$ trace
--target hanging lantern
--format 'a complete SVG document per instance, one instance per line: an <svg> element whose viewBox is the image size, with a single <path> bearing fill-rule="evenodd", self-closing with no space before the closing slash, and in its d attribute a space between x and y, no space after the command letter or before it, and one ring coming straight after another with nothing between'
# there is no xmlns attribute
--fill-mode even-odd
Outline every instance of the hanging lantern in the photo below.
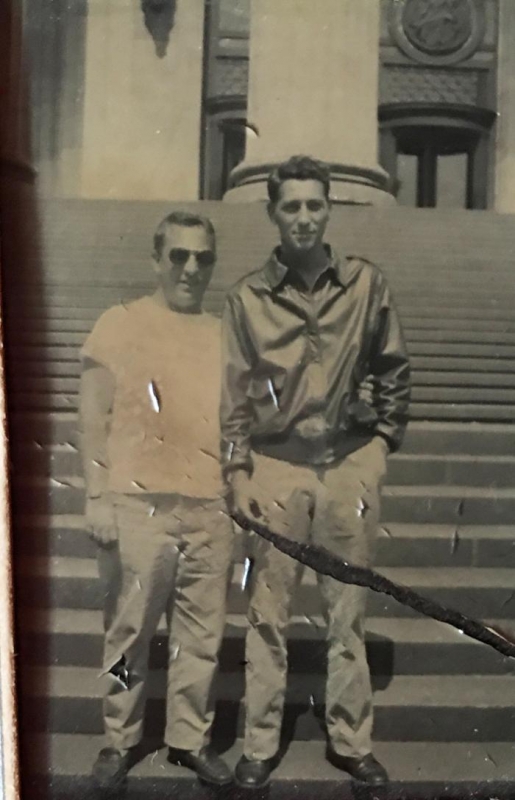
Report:
<svg viewBox="0 0 515 800"><path fill-rule="evenodd" d="M166 54L170 38L170 33L174 26L177 0L141 0L141 6L143 13L145 26L152 37L155 44L156 53L159 58L163 58Z"/></svg>

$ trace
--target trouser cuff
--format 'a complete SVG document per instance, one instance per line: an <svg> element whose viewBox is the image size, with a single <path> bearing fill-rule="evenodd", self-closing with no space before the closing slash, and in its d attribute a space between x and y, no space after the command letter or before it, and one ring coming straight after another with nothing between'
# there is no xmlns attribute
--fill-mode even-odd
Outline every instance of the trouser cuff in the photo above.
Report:
<svg viewBox="0 0 515 800"><path fill-rule="evenodd" d="M195 739L186 739L183 737L165 735L164 740L166 746L175 749L188 751L194 755L198 755L203 747L209 744L210 740L205 738L201 740Z"/></svg>
<svg viewBox="0 0 515 800"><path fill-rule="evenodd" d="M132 749L139 745L141 741L141 736L139 737L132 736L122 737L118 735L114 736L108 732L105 737L108 748L109 746L121 752Z"/></svg>

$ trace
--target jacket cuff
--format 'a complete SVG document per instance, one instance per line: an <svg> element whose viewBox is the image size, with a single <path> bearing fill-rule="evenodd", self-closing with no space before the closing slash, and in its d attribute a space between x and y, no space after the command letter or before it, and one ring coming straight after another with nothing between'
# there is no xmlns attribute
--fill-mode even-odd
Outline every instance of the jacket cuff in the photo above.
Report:
<svg viewBox="0 0 515 800"><path fill-rule="evenodd" d="M232 442L222 442L222 474L225 481L227 482L232 474L237 471L246 471L250 476L253 471L253 466L250 452L247 448Z"/></svg>
<svg viewBox="0 0 515 800"><path fill-rule="evenodd" d="M385 440L388 446L390 453L396 452L400 446L400 441L391 434L390 430L377 425L374 432L376 436L379 436Z"/></svg>

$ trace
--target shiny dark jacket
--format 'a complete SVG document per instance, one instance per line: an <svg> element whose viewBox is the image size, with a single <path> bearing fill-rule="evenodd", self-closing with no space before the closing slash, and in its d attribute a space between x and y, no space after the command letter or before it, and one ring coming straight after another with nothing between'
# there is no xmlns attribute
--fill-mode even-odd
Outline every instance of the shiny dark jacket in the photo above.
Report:
<svg viewBox="0 0 515 800"><path fill-rule="evenodd" d="M410 369L400 323L383 274L371 263L356 257L337 259L328 247L329 264L310 293L299 276L280 262L275 252L262 269L243 278L229 293L224 310L221 421L223 467L225 475L236 469L252 470L252 450L291 462L319 465L333 463L380 434L387 440L392 451L400 446L407 422L410 387ZM365 404L359 397L359 385L369 375L373 376L373 404Z"/></svg>

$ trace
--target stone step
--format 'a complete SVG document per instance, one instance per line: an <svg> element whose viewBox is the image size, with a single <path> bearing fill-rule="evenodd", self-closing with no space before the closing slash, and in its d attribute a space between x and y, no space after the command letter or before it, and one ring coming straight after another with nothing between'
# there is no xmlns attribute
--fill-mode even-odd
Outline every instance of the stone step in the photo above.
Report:
<svg viewBox="0 0 515 800"><path fill-rule="evenodd" d="M474 379L492 374L512 373L512 363L511 359L497 360L486 358L461 357L457 356L451 357L426 355L424 356L414 356L410 359L412 369L420 373L442 372L451 373L453 378L458 380L462 374Z"/></svg>
<svg viewBox="0 0 515 800"><path fill-rule="evenodd" d="M462 524L508 524L514 519L515 509L515 490L511 488L496 488L461 486L424 485L419 486L385 486L382 493L382 518L385 523L398 522L421 524L427 523L442 524L449 523Z"/></svg>
<svg viewBox="0 0 515 800"><path fill-rule="evenodd" d="M479 332L484 333L488 336L494 333L515 333L515 325L513 319L497 319L490 315L490 309L485 312L488 318L467 319L460 316L444 315L435 312L434 316L411 315L406 309L402 317L403 330L408 331L437 330L442 333L447 331L451 337L455 332ZM49 319L48 324L51 324Z"/></svg>
<svg viewBox="0 0 515 800"><path fill-rule="evenodd" d="M384 567L379 571L387 577L443 604L480 619L496 618L511 619L515 618L515 571L507 568L445 567L435 569L404 567ZM34 558L18 558L16 575L19 604L24 607L55 607L79 609L100 609L102 604L102 596L95 559L38 557ZM320 595L314 572L307 568L293 604L293 614L321 614ZM368 612L369 616L392 617L419 617L414 612L385 595L369 592ZM229 594L228 613L246 613L248 593L242 589L243 564L235 564Z"/></svg>
<svg viewBox="0 0 515 800"><path fill-rule="evenodd" d="M462 402L458 403L452 402L424 402L420 401L410 404L410 419L415 422L431 421L435 422L488 423L511 424L515 416L515 410L512 404ZM70 406L71 401L67 401Z"/></svg>
<svg viewBox="0 0 515 800"><path fill-rule="evenodd" d="M515 424L488 422L450 422L414 421L409 424L402 449L403 453L437 454L444 455L453 453L465 455L503 455L512 456L515 452ZM26 442L42 445L50 443L77 446L78 440L77 429L78 425L76 412L72 410L48 413L36 412L12 412L9 418L9 429L12 440L17 443Z"/></svg>
<svg viewBox="0 0 515 800"><path fill-rule="evenodd" d="M486 309L506 306L511 290L515 290L515 278L509 270L499 270L496 263L494 272L483 262L483 269L475 271L461 268L456 273L443 269L441 262L419 270L411 263L409 269L404 269L396 264L395 268L387 267L386 272L397 303L400 307L402 298L413 298L421 303L425 300L436 307L440 299L451 309L450 300L456 298L460 307L474 302ZM23 296L27 308L41 303L41 293L48 308L79 307L104 309L111 305L139 297L152 291L154 287L148 273L142 273L142 262L132 263L128 260L125 274L112 273L109 280L98 281L91 286L92 275L87 282L79 273L80 280L69 281L69 275L53 274L54 284L47 282L42 286L34 282L25 287L19 280L13 284L13 309L20 303L19 293L25 289ZM231 282L241 277L241 264L239 274L216 273L205 297L212 302L215 295L225 295Z"/></svg>
<svg viewBox="0 0 515 800"><path fill-rule="evenodd" d="M445 348L454 346L459 347L463 345L484 348L499 348L499 350L492 351L492 355L503 355L513 356L513 346L515 342L515 334L504 330L491 331L477 330L472 326L465 330L441 330L435 326L431 328L413 328L405 327L404 332L409 351L415 353L425 352L419 349L419 344L437 344ZM92 326L90 322L82 323L73 321L67 324L31 326L22 329L18 328L13 337L16 347L30 346L50 346L81 347Z"/></svg>
<svg viewBox="0 0 515 800"><path fill-rule="evenodd" d="M374 736L377 741L447 742L460 741L483 742L511 740L515 735L515 701L512 690L514 676L465 676L395 676L380 689L375 686L375 715ZM102 734L101 696L111 676L100 676L98 669L79 667L24 668L21 683L21 708L24 729L37 732ZM294 673L289 676L285 712L285 727L293 733L292 738L305 741L320 740L325 736L320 723L324 692L324 676ZM244 676L242 667L239 672L219 673L216 687L218 712L214 732L221 740L230 740L242 735ZM163 670L149 672L146 735L161 736L164 720L164 699L167 673Z"/></svg>
<svg viewBox="0 0 515 800"><path fill-rule="evenodd" d="M476 387L499 388L514 387L515 377L512 372L512 361L501 362L483 361L479 359L452 359L421 357L418 361L412 365L412 382L415 387L434 387L436 392L441 387ZM19 362L9 364L6 372L10 390L19 391L64 392L77 392L81 370L80 361L47 361L25 360L23 375L19 369Z"/></svg>
<svg viewBox="0 0 515 800"><path fill-rule="evenodd" d="M380 742L374 746L375 755L387 767L390 777L388 788L376 793L383 800L434 800L438 798L462 798L512 800L515 780L515 744L511 742ZM24 780L26 790L34 800L48 800L47 785L51 773L51 800L93 797L90 773L98 752L105 744L102 736L78 734L55 734L51 735L32 735L25 740L29 771ZM247 792L258 800L314 800L354 800L362 796L370 800L375 793L357 789L344 773L331 766L325 759L325 744L321 741L291 741L266 792ZM214 793L201 786L187 769L171 765L166 759L167 751L159 741L149 741L146 755L131 771L129 777L129 795L131 800L162 800L166 797L182 800L208 800ZM238 741L219 745L227 762L233 769L242 752L242 742ZM223 800L241 800L241 793L231 788L223 790Z"/></svg>
<svg viewBox="0 0 515 800"><path fill-rule="evenodd" d="M378 537L375 562L377 566L407 566L420 567L455 566L506 567L515 568L515 526L475 525L418 525L407 523L393 523L381 526ZM19 514L14 519L16 535L15 545L20 542L20 555L65 556L93 558L96 553L96 546L85 531L83 515L56 515L52 516ZM235 542L235 558L240 562L243 557L243 543Z"/></svg>
<svg viewBox="0 0 515 800"><path fill-rule="evenodd" d="M432 484L411 486L403 485L386 485L382 493L382 519L386 524L394 522L411 522L415 524L485 524L508 525L515 519L515 488L455 486L444 486ZM54 514L81 514L84 507L84 493L82 479L68 476L59 478L28 478L22 481L13 481L12 500L15 513Z"/></svg>
<svg viewBox="0 0 515 800"><path fill-rule="evenodd" d="M468 402L456 402L449 400L444 400L436 402L426 402L422 401L412 402L410 406L410 419L414 420L495 422L504 423L511 422L515 417L515 404L500 401L492 402L486 400L481 403L473 402L476 395L472 394ZM52 414L58 412L76 412L78 395L74 393L23 392L14 390L9 393L8 400L9 414L38 412L46 414Z"/></svg>
<svg viewBox="0 0 515 800"><path fill-rule="evenodd" d="M510 404L514 403L515 392L514 388L485 388L471 381L471 385L463 387L453 385L452 378L448 378L449 386L417 386L414 382L411 393L412 401L416 407L418 403L425 403L442 404L446 403L467 404ZM495 386L494 381L491 386Z"/></svg>
<svg viewBox="0 0 515 800"><path fill-rule="evenodd" d="M486 358L431 356L412 356L411 363L413 373L419 381L423 380L423 375L435 373L445 375L454 381L459 382L479 380L483 378L486 382L491 373L494 381L504 381L511 376L513 365L511 359L495 360ZM18 365L21 359L27 364L27 372L34 376L79 377L81 370L80 361L75 357L70 360L62 360L65 353L65 348L51 348L47 354L44 350L37 350L33 347L22 347L13 345L8 352L14 356L7 359L6 368L8 376L16 376L19 371ZM465 319L464 323L468 326L477 324L475 319L472 323ZM37 353L41 353L41 357L37 357ZM493 323L487 323L488 328Z"/></svg>
<svg viewBox="0 0 515 800"><path fill-rule="evenodd" d="M479 387L495 387L499 388L515 386L515 375L507 371L476 372L472 371L452 372L444 370L412 370L412 378L414 386L423 387L433 387L436 393L441 387L455 387L453 388L466 387L470 388Z"/></svg>
<svg viewBox="0 0 515 800"><path fill-rule="evenodd" d="M515 674L515 662L498 654L495 650L460 634L454 628L427 618L407 619L369 618L367 622L367 650L371 671L378 680L391 677L394 670L396 675L440 674L445 675ZM24 664L102 668L103 626L101 612L58 608L47 611L32 611L22 621L18 633L18 649ZM325 625L321 616L296 616L290 623L288 636L289 672L325 673L326 665ZM244 642L247 624L245 615L228 615L225 635L220 655L220 668L222 672L238 672L245 660ZM152 669L166 669L168 657L168 639L166 622L163 616L151 646L150 665ZM506 628L502 621L489 620L489 624Z"/></svg>
<svg viewBox="0 0 515 800"><path fill-rule="evenodd" d="M460 345L498 348L499 358L504 355L513 356L512 348L515 343L515 332L498 323L496 330L484 330L487 326L485 321L483 329L478 329L475 324L464 326L460 329L441 329L435 321L431 326L416 327L404 326L404 333L409 353L421 354L420 344L426 345L430 344L460 347ZM13 336L13 343L17 347L52 347L61 346L73 348L82 346L92 327L91 321L72 320L66 323L60 320L54 323L44 321L38 325L31 324L23 330L18 329Z"/></svg>
<svg viewBox="0 0 515 800"><path fill-rule="evenodd" d="M512 334L497 334L490 340L479 333L476 335L460 336L458 331L452 339L447 330L442 336L421 334L412 336L406 335L407 352L412 356L434 355L507 359L513 360L515 356L515 344L512 339ZM80 356L80 350L86 338L86 332L46 331L28 330L16 332L12 347L9 351L9 360L18 358L22 355L19 351L24 350L29 358L32 350L34 358L41 355L50 360L66 355L68 361L72 355L77 360Z"/></svg>
<svg viewBox="0 0 515 800"><path fill-rule="evenodd" d="M506 373L491 373L482 380L476 381L474 375L467 375L461 381L455 382L452 373L439 373L435 375L423 373L421 380L418 373L413 373L411 397L414 409L420 403L444 404L449 403L472 404L511 404L515 402L515 377ZM18 395L38 395L75 396L77 405L80 381L78 377L68 377L49 375L32 375L26 367L23 373L17 372L8 377L8 390Z"/></svg>
<svg viewBox="0 0 515 800"><path fill-rule="evenodd" d="M471 328L477 326L486 330L496 330L488 324L500 325L502 329L508 329L513 320L512 306L506 296L499 298L483 298L470 297L466 303L455 302L454 298L450 301L449 296L439 297L442 303L432 300L431 293L426 293L422 298L411 292L403 296L402 309L399 300L401 296L398 289L395 294L402 321L404 327L433 327L442 323L442 327L454 330L464 326ZM77 305L77 297L56 299L42 304L40 294L31 302L25 290L18 303L14 286L9 305L5 313L6 324L14 327L15 332L19 328L20 320L28 320L33 324L45 326L51 321L65 321L81 319L89 322L91 328L107 307L121 301L120 292L114 295L111 302L105 300L105 295L99 302L81 296L80 306ZM466 274L466 280L471 279L469 269ZM219 313L211 302L214 313Z"/></svg>
<svg viewBox="0 0 515 800"><path fill-rule="evenodd" d="M431 268L431 277L425 272L415 273L412 265L408 271L396 268L388 273L388 280L401 315L413 313L413 307L418 305L437 310L440 302L448 311L448 317L452 318L453 308L482 308L485 314L493 310L508 310L511 293L515 288L515 280L512 272L489 272L487 268L476 273L469 271L451 275L448 269L439 273L437 267ZM78 282L65 286L61 284L53 286L46 282L43 287L33 283L22 288L18 281L12 286L11 319L16 320L15 312L21 305L26 311L35 305L41 314L42 307L54 313L72 308L77 309L77 316L84 310L89 315L95 308L98 315L112 305L131 301L151 292L155 288L150 280L142 281L141 271L137 277L128 265L124 276L117 275L114 281L93 286ZM204 307L216 313L220 308L231 282L242 277L241 271L239 275L214 277L205 296ZM435 277L438 273L443 277L445 286L435 287ZM21 292L22 298L17 296Z"/></svg>
<svg viewBox="0 0 515 800"><path fill-rule="evenodd" d="M500 320L489 318L489 309L485 309L486 319L457 319L447 315L443 318L422 317L410 315L405 311L402 315L403 329L408 339L425 331L430 335L436 333L439 339L448 337L450 341L455 334L459 336L465 335L482 338L467 339L470 341L491 341L494 334L509 335L515 334L515 326L512 319ZM33 315L25 307L6 314L6 322L19 325L22 318L25 328L35 332L89 332L104 309L74 308L70 310L51 306L46 309L39 309L39 315Z"/></svg>
<svg viewBox="0 0 515 800"><path fill-rule="evenodd" d="M390 455L385 483L397 485L435 484L509 487L515 485L515 456L476 456L452 454L443 455L402 453ZM27 478L50 476L54 478L66 480L66 476L78 476L82 474L81 455L77 447L65 444L46 447L37 446L33 443L11 447L11 454L13 472L19 485Z"/></svg>

